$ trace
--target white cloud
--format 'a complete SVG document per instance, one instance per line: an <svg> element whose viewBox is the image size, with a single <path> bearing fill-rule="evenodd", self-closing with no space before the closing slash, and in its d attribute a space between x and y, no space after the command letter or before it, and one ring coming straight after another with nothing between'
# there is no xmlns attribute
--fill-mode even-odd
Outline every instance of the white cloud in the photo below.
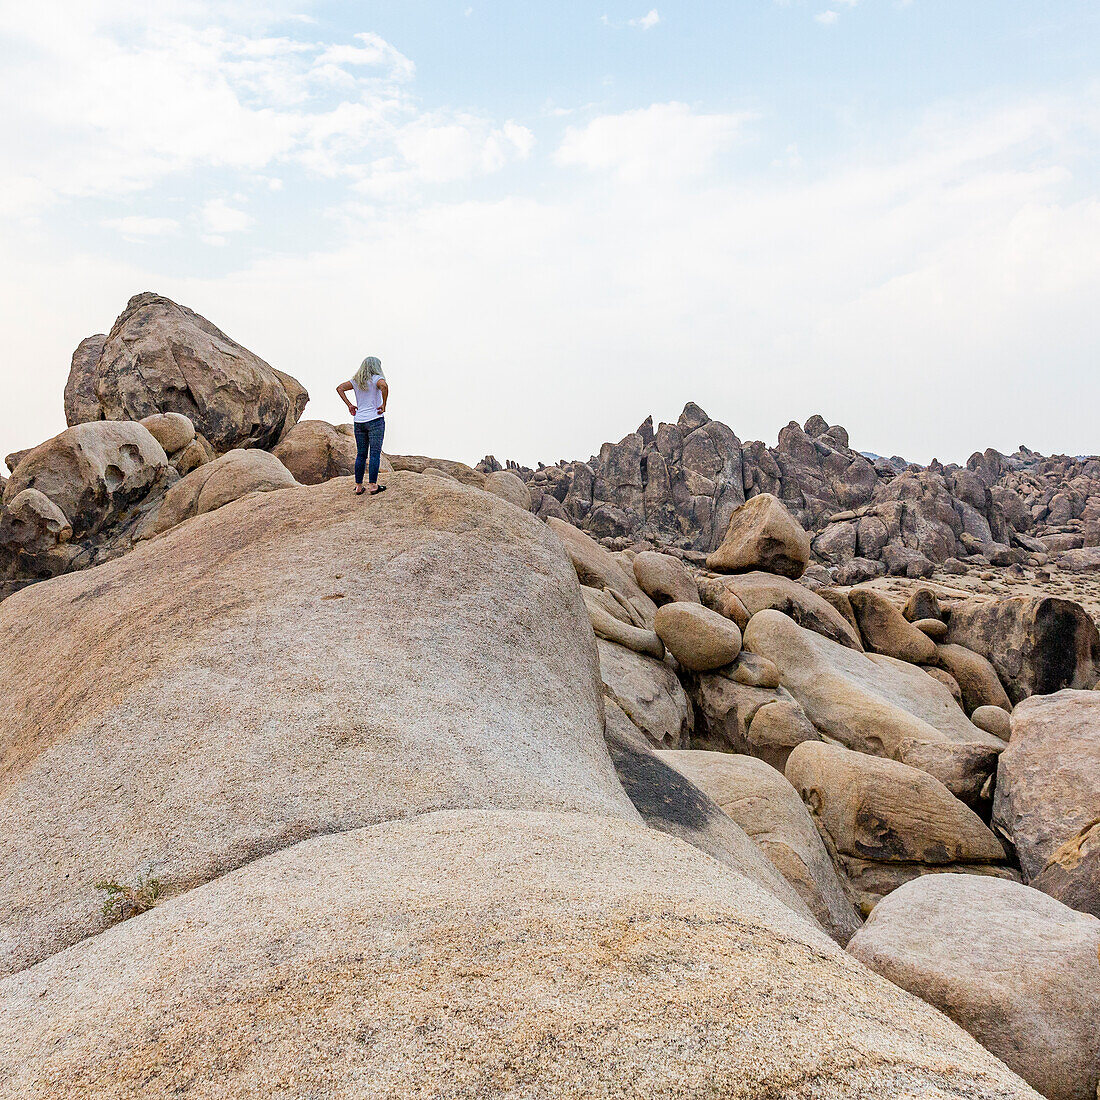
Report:
<svg viewBox="0 0 1100 1100"><path fill-rule="evenodd" d="M223 235L245 231L254 224L254 219L246 212L232 207L223 199L213 199L207 201L202 208L200 216L203 226L207 233L217 235L219 244L224 243Z"/></svg>
<svg viewBox="0 0 1100 1100"><path fill-rule="evenodd" d="M829 26L834 25L838 20L838 13L834 10L827 10L813 16L818 23Z"/></svg>
<svg viewBox="0 0 1100 1100"><path fill-rule="evenodd" d="M659 181L697 175L709 168L714 158L737 138L743 126L752 116L748 114L695 114L686 104L671 102L593 119L586 126L568 128L556 155L559 164L592 170L613 172L623 180L636 183Z"/></svg>
<svg viewBox="0 0 1100 1100"><path fill-rule="evenodd" d="M178 232L180 227L177 220L169 218L132 215L104 220L101 224L106 228L114 229L130 240L160 237Z"/></svg>
<svg viewBox="0 0 1100 1100"><path fill-rule="evenodd" d="M629 25L633 27L637 27L643 30L649 30L660 23L661 17L655 7L643 16L639 18L629 20Z"/></svg>

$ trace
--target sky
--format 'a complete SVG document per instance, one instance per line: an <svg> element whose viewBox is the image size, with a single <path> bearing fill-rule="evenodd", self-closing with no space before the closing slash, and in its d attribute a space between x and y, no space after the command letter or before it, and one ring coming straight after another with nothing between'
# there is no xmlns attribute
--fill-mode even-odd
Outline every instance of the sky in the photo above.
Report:
<svg viewBox="0 0 1100 1100"><path fill-rule="evenodd" d="M589 456L645 419L673 420L690 399L741 436L773 443L781 426L817 413L848 428L855 448L917 460L963 461L976 449L1100 452L1100 70L1100 7L1092 0L780 0L390 0L350 3L268 0L0 0L0 454L35 444L64 428L62 393L72 351L85 335L107 331L131 295L152 289L190 307L311 390L307 418L347 419L334 390L367 354L381 357L390 385L386 450L476 461L488 453L530 464Z"/></svg>

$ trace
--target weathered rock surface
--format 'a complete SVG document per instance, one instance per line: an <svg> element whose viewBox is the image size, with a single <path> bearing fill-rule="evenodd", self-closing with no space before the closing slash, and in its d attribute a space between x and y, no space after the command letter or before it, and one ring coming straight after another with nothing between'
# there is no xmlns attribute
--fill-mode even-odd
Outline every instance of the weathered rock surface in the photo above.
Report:
<svg viewBox="0 0 1100 1100"><path fill-rule="evenodd" d="M723 542L707 559L707 568L721 572L750 572L758 570L796 579L803 574L810 557L810 540L806 532L777 498L768 493L763 493L750 499L733 513Z"/></svg>
<svg viewBox="0 0 1100 1100"><path fill-rule="evenodd" d="M668 750L656 754L709 796L761 849L788 882L795 888L821 926L843 947L862 923L837 873L815 825L797 792L779 771L762 761L746 755L701 751Z"/></svg>
<svg viewBox="0 0 1100 1100"><path fill-rule="evenodd" d="M156 517L147 534L154 535L168 530L195 516L216 510L250 493L265 492L292 487L297 484L293 476L273 454L255 449L234 449L212 462L202 465L175 484L167 493Z"/></svg>
<svg viewBox="0 0 1100 1100"><path fill-rule="evenodd" d="M741 634L736 624L714 611L698 603L676 602L660 606L655 615L654 630L680 664L686 669L697 672L711 671L731 664L737 657L741 648Z"/></svg>
<svg viewBox="0 0 1100 1100"><path fill-rule="evenodd" d="M908 621L889 599L873 589L856 587L847 594L856 617L865 648L914 664L930 663L935 655L935 645L930 638Z"/></svg>
<svg viewBox="0 0 1100 1100"><path fill-rule="evenodd" d="M918 668L882 655L863 655L797 625L791 618L774 611L762 611L751 619L743 641L747 649L772 661L779 669L782 685L796 698L815 727L848 748L890 758L919 767L940 780L957 797L973 801L991 773L1003 742L970 723L945 687Z"/></svg>
<svg viewBox="0 0 1100 1100"><path fill-rule="evenodd" d="M842 855L880 862L917 862L938 865L960 862L1003 862L1006 856L1002 845L978 816L950 793L944 785L927 773L902 763L819 742L808 742L797 747L791 754L784 774L805 802L822 832L829 837L834 850Z"/></svg>
<svg viewBox="0 0 1100 1100"><path fill-rule="evenodd" d="M992 705L983 705L974 709L970 716L972 722L980 728L1000 738L1007 743L1011 734L1011 721L1009 712L1001 707Z"/></svg>
<svg viewBox="0 0 1100 1100"><path fill-rule="evenodd" d="M607 588L619 593L629 602L642 617L646 625L651 625L657 607L639 586L632 575L628 575L611 554L588 535L567 523L551 518L548 522L549 528L559 537L566 552L572 561L581 584L600 589Z"/></svg>
<svg viewBox="0 0 1100 1100"><path fill-rule="evenodd" d="M665 648L660 638L654 631L637 626L625 619L621 606L607 590L600 591L582 585L585 603L594 632L599 637L618 644L639 653L647 654L659 661L665 657Z"/></svg>
<svg viewBox="0 0 1100 1100"><path fill-rule="evenodd" d="M761 611L769 609L779 611L801 625L841 644L860 651L863 647L857 632L833 606L820 596L795 581L763 572L752 572L699 584L703 603L722 613L720 601L723 591L733 594L746 609L750 617Z"/></svg>
<svg viewBox="0 0 1100 1100"><path fill-rule="evenodd" d="M1100 692L1067 689L1048 696L1034 696L1018 704L1011 716L1012 736L999 764L993 810L993 822L1014 844L1026 881L1075 908L1100 917Z"/></svg>
<svg viewBox="0 0 1100 1100"><path fill-rule="evenodd" d="M66 423L69 427L81 423L103 419L103 413L95 394L95 369L107 338L105 334L97 334L83 339L73 353L70 370L64 391L64 404Z"/></svg>
<svg viewBox="0 0 1100 1100"><path fill-rule="evenodd" d="M485 478L485 489L507 500L514 505L525 511L530 511L532 502L530 491L522 480L515 473L505 470L492 472Z"/></svg>
<svg viewBox="0 0 1100 1100"><path fill-rule="evenodd" d="M645 551L635 556L632 565L632 570L639 585L653 601L659 605L672 602L700 602L697 584L689 570L677 559L667 554Z"/></svg>
<svg viewBox="0 0 1100 1100"><path fill-rule="evenodd" d="M655 746L669 748L685 747L690 744L694 718L690 701L676 674L668 664L609 641L598 639L599 665L604 691Z"/></svg>
<svg viewBox="0 0 1100 1100"><path fill-rule="evenodd" d="M225 875L0 984L0 1050L24 1052L5 1076L0 1095L22 1100L165 1097L186 1091L209 1100L249 1096L499 1095L507 1091L540 1100L570 1093L647 1099L714 1096L839 1100L910 1096L938 1100L1034 1100L1036 1094L946 1017L875 976L757 887L680 841L614 818L571 813L455 809L314 838Z"/></svg>
<svg viewBox="0 0 1100 1100"><path fill-rule="evenodd" d="M959 686L964 708L969 714L981 707L992 706L1008 712L1012 709L1012 704L994 667L986 658L962 645L954 644L940 644L936 646L933 663L948 673Z"/></svg>
<svg viewBox="0 0 1100 1100"><path fill-rule="evenodd" d="M1100 670L1100 634L1096 625L1080 605L1060 598L1027 596L993 600L976 599L958 603L951 611L948 641L968 648L988 659L996 671L1013 704L1031 695L1053 694L1063 688L1091 688L1096 684Z"/></svg>
<svg viewBox="0 0 1100 1100"><path fill-rule="evenodd" d="M849 944L849 952L872 969L946 1013L1050 1100L1095 1100L1100 1082L1100 971L1100 920L1077 912L1027 886L992 878L946 873L907 883L881 902Z"/></svg>
<svg viewBox="0 0 1100 1100"><path fill-rule="evenodd" d="M803 898L740 824L725 813L700 786L675 767L669 756L696 756L685 749L657 753L647 739L613 701L606 700L605 738L615 771L627 795L645 823L658 831L680 838L751 881L810 923L816 925L816 915Z"/></svg>
<svg viewBox="0 0 1100 1100"><path fill-rule="evenodd" d="M485 474L459 461L421 456L411 456L387 455L394 470L423 473L433 469L461 483L484 489L486 478Z"/></svg>
<svg viewBox="0 0 1100 1100"><path fill-rule="evenodd" d="M132 297L108 335L92 368L82 358L81 379L90 371L101 419L136 421L159 412L182 412L219 452L241 447L271 447L296 419L304 390L294 380L292 396L274 368L227 336L206 319L158 294L145 293ZM87 392L87 380L77 383ZM92 410L80 406L82 416Z"/></svg>
<svg viewBox="0 0 1100 1100"><path fill-rule="evenodd" d="M146 417L140 422L153 436L170 457L190 444L196 437L195 427L188 417L181 413L157 413Z"/></svg>
<svg viewBox="0 0 1100 1100"><path fill-rule="evenodd" d="M320 420L304 420L295 424L271 451L299 483L313 485L338 477L353 476L356 456L356 444L353 432L348 426L336 426Z"/></svg>
<svg viewBox="0 0 1100 1100"><path fill-rule="evenodd" d="M390 491L366 507L339 481L257 495L199 517L116 561L25 589L0 604L0 672L8 702L0 713L0 964L5 972L23 968L105 927L95 883L152 875L173 895L307 837L452 805L579 810L636 820L605 754L596 649L575 578L557 540L540 523L490 494L414 475L393 475Z"/></svg>

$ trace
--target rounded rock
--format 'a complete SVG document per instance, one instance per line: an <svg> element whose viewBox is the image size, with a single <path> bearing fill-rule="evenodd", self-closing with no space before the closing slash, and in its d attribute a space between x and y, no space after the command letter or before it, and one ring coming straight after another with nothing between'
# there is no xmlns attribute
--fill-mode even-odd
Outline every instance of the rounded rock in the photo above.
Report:
<svg viewBox="0 0 1100 1100"><path fill-rule="evenodd" d="M741 632L734 622L698 603L678 602L665 605L657 610L654 626L657 634L681 665L693 671L709 671L731 664L741 651Z"/></svg>

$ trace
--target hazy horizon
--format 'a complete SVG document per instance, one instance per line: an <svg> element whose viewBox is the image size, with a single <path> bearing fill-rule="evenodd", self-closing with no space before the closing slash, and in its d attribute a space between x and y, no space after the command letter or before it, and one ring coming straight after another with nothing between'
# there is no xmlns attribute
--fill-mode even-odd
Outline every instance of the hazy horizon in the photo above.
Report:
<svg viewBox="0 0 1100 1100"><path fill-rule="evenodd" d="M1085 2L947 4L944 0L768 0L548 5L399 0L362 4L169 0L152 11L134 0L0 4L0 132L7 157L0 169L0 313L8 343L0 372L2 453L34 445L64 428L62 393L72 351L83 336L107 331L131 295L153 289L197 311L312 392L306 417L346 420L334 389L367 353L381 356L392 388L386 449L476 461L487 453L528 464L586 457L651 416L672 422L690 399L746 439L775 443L779 429L816 413L847 427L854 449L962 464L976 450L1096 453L1100 337L1094 317L1100 284L1100 85L1095 72L1100 12Z"/></svg>

